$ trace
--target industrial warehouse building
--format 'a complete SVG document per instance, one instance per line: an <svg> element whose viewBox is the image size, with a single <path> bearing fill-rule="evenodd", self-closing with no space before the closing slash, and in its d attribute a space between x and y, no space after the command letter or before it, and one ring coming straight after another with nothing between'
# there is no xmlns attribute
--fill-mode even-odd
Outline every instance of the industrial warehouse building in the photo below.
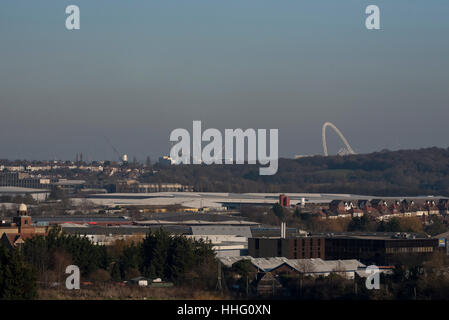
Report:
<svg viewBox="0 0 449 320"><path fill-rule="evenodd" d="M256 258L263 257L286 257L292 259L303 259L318 258L325 259L325 239L322 237L293 237L289 238L252 238L248 239L248 249L249 255Z"/></svg>
<svg viewBox="0 0 449 320"><path fill-rule="evenodd" d="M256 258L249 256L243 256L239 257L224 257L218 258L221 264L226 268L230 268L237 262L243 260L248 260L254 268L254 271L261 273L267 273L269 272L274 275L279 274L293 274L291 273L300 274L307 276L312 276L316 277L321 276L329 276L331 273L336 272L349 279L355 279L356 274L363 275L366 269L366 265L355 259L326 261L322 259L288 259L283 257L261 258Z"/></svg>
<svg viewBox="0 0 449 320"><path fill-rule="evenodd" d="M438 239L429 238L411 234L395 233L396 234L364 235L334 235L326 238L325 244L326 248L326 259L333 259L337 257L341 259L355 258L369 264L374 263L378 265L384 265L393 264L399 261L418 259L420 260L427 259L435 252L441 250Z"/></svg>
<svg viewBox="0 0 449 320"><path fill-rule="evenodd" d="M31 196L34 200L39 201L43 201L47 200L47 199L50 194L50 190L48 189L38 189L19 187L8 187L0 186L0 196L13 197L20 196L24 197L27 196Z"/></svg>
<svg viewBox="0 0 449 320"><path fill-rule="evenodd" d="M426 259L430 257L432 253L440 250L445 251L445 247L439 239L412 234L386 233L342 233L340 234L314 235L309 237L273 238L250 238L248 241L248 255L255 257L284 257L292 259L300 259L319 258L327 260L344 259L356 259L361 261L366 264L386 265L393 264L399 260L419 258L417 259Z"/></svg>

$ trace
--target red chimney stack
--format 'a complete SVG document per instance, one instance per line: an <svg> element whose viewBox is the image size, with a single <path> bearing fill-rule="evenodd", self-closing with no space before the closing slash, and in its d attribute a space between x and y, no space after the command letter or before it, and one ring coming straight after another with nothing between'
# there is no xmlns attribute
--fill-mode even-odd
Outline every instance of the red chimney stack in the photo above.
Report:
<svg viewBox="0 0 449 320"><path fill-rule="evenodd" d="M283 207L289 207L290 205L290 198L284 194L281 194L279 197L279 204Z"/></svg>

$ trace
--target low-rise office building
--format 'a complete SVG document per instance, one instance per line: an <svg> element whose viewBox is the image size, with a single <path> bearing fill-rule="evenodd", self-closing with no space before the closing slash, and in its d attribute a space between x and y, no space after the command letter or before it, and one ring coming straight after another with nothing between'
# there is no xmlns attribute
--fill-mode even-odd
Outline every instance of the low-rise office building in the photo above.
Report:
<svg viewBox="0 0 449 320"><path fill-rule="evenodd" d="M429 238L423 235L404 233L384 233L368 234L358 233L352 234L344 233L342 234L332 234L327 236L325 241L326 251L326 259L357 259L367 264L388 265L394 264L397 262L408 260L426 260L435 252L440 250L438 239Z"/></svg>
<svg viewBox="0 0 449 320"><path fill-rule="evenodd" d="M436 238L429 238L424 235L397 233L340 233L338 234L316 234L308 237L272 238L250 238L248 241L248 255L255 257L284 257L292 259L299 259L320 258L326 260L351 259L356 259L361 261L366 264L387 265L391 265L398 261L403 261L407 259L415 259L420 260L427 259L435 252L440 250L445 251L445 243Z"/></svg>
<svg viewBox="0 0 449 320"><path fill-rule="evenodd" d="M261 257L285 257L291 259L303 259L318 258L325 259L325 237L298 237L282 238L276 237L278 238L252 238L248 239L248 249L249 255L256 258Z"/></svg>

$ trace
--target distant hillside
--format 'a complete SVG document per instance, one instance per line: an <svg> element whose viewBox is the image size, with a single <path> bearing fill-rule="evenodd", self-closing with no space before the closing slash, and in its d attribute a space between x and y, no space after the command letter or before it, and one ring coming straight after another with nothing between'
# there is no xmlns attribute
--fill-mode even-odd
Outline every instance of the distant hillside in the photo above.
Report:
<svg viewBox="0 0 449 320"><path fill-rule="evenodd" d="M196 191L221 192L301 192L344 193L365 194L382 196L423 195L438 195L449 196L449 149L432 148L415 150L385 151L368 154L344 156L319 156L296 159L280 159L278 174L271 176L259 176L258 165L185 165L162 168L154 167L160 172L144 177L147 182L176 182L194 185Z"/></svg>

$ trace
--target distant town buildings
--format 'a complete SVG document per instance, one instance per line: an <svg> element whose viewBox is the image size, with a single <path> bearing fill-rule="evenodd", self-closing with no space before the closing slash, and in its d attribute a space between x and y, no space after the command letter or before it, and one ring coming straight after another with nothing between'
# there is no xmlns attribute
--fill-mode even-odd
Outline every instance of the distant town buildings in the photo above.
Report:
<svg viewBox="0 0 449 320"><path fill-rule="evenodd" d="M135 180L129 180L127 181L121 181L116 184L116 192L123 193L145 193L168 192L193 192L193 186L189 185L185 185L177 183L141 183Z"/></svg>
<svg viewBox="0 0 449 320"><path fill-rule="evenodd" d="M326 215L328 219L345 218L360 217L366 214L373 216L378 220L387 220L394 217L424 217L432 215L444 215L448 214L448 198L423 198L390 198L384 199L380 198L366 199L338 200L334 200L330 202Z"/></svg>
<svg viewBox="0 0 449 320"><path fill-rule="evenodd" d="M25 172L0 172L0 186L7 186L27 188L46 189L51 187L51 179L34 177L30 176L30 174Z"/></svg>
<svg viewBox="0 0 449 320"><path fill-rule="evenodd" d="M176 183L144 183L138 180L142 173L152 169L125 162L118 164L110 163L106 165L98 163L86 165L78 161L74 164L69 162L45 162L37 164L10 165L0 165L0 187L7 187L49 190L57 188L68 194L83 193L125 192L136 193L165 192L189 192L193 191L193 186ZM111 181L106 185L101 183L98 178L91 174L105 174ZM39 201L47 199L38 198ZM7 193L7 189L2 190Z"/></svg>
<svg viewBox="0 0 449 320"><path fill-rule="evenodd" d="M42 178L33 176L29 173L25 172L0 172L0 186L5 187L14 187L36 189L50 189L53 187L59 187L63 190L72 193L84 187L87 181L81 180L74 180L62 178Z"/></svg>
<svg viewBox="0 0 449 320"><path fill-rule="evenodd" d="M32 188L14 187L4 187L0 186L0 196L3 197L15 197L19 196L24 197L30 196L33 199L37 201L43 201L47 200L50 194L50 189L36 189Z"/></svg>

